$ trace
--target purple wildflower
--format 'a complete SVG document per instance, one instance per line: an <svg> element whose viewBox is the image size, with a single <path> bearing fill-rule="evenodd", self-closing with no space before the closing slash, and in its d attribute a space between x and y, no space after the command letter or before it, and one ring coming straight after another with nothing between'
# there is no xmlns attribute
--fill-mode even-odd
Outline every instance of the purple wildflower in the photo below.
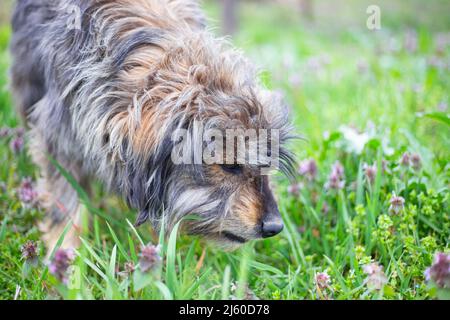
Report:
<svg viewBox="0 0 450 320"><path fill-rule="evenodd" d="M0 127L0 138L4 138L10 135L11 131L10 128L6 127L2 127L1 129Z"/></svg>
<svg viewBox="0 0 450 320"><path fill-rule="evenodd" d="M343 180L344 176L344 169L342 165L341 165L339 161L336 161L333 166L327 182L325 185L325 188L328 189L338 190L343 188L345 185L345 180Z"/></svg>
<svg viewBox="0 0 450 320"><path fill-rule="evenodd" d="M302 176L303 176L310 181L312 181L316 179L318 169L317 164L315 160L311 158L312 159L307 159L301 162L299 168L298 173Z"/></svg>
<svg viewBox="0 0 450 320"><path fill-rule="evenodd" d="M35 191L31 178L24 178L22 181L20 188L18 190L18 194L19 198L24 205L34 205L37 199L38 193Z"/></svg>
<svg viewBox="0 0 450 320"><path fill-rule="evenodd" d="M442 101L438 104L437 109L442 112L446 112L448 108L448 104L444 101Z"/></svg>
<svg viewBox="0 0 450 320"><path fill-rule="evenodd" d="M126 262L124 265L124 270L118 273L121 276L126 277L135 271L136 268L133 262Z"/></svg>
<svg viewBox="0 0 450 320"><path fill-rule="evenodd" d="M446 61L443 59L437 56L431 56L431 57L427 59L427 64L431 67L435 68L439 70L445 70L445 69L447 66Z"/></svg>
<svg viewBox="0 0 450 320"><path fill-rule="evenodd" d="M441 54L445 51L447 46L449 46L450 42L450 34L448 33L440 33L436 35L434 40L436 44L436 51Z"/></svg>
<svg viewBox="0 0 450 320"><path fill-rule="evenodd" d="M344 176L344 169L340 162L338 161L336 161L333 166L332 171L335 175L337 175L341 180Z"/></svg>
<svg viewBox="0 0 450 320"><path fill-rule="evenodd" d="M377 169L376 164L373 164L372 166L365 164L364 166L364 170L366 177L370 184L373 184L375 180L377 173Z"/></svg>
<svg viewBox="0 0 450 320"><path fill-rule="evenodd" d="M405 200L403 197L394 195L390 200L390 204L389 211L390 212L393 214L398 214L404 207Z"/></svg>
<svg viewBox="0 0 450 320"><path fill-rule="evenodd" d="M39 250L37 244L33 241L29 240L25 243L21 247L22 258L27 262L32 264L36 264L38 260Z"/></svg>
<svg viewBox="0 0 450 320"><path fill-rule="evenodd" d="M411 154L411 159L412 167L416 170L420 170L420 169L422 165L421 161L421 157L417 154L413 154L412 156Z"/></svg>
<svg viewBox="0 0 450 320"><path fill-rule="evenodd" d="M15 129L15 133L17 137L23 137L25 133L25 129L21 127Z"/></svg>
<svg viewBox="0 0 450 320"><path fill-rule="evenodd" d="M160 251L160 247L149 244L150 245L143 246L139 255L140 259L139 260L139 266L141 271L145 273L146 272L153 270L160 264L161 260Z"/></svg>
<svg viewBox="0 0 450 320"><path fill-rule="evenodd" d="M19 137L15 137L12 141L11 139L10 145L10 149L11 149L13 153L17 154L21 152L23 150L24 146L24 142L23 138L18 136Z"/></svg>
<svg viewBox="0 0 450 320"><path fill-rule="evenodd" d="M345 185L345 181L340 180L335 174L331 174L326 184L325 183L325 188L328 189L338 190L342 189Z"/></svg>
<svg viewBox="0 0 450 320"><path fill-rule="evenodd" d="M49 266L49 270L51 274L55 276L61 282L66 284L68 280L68 270L74 258L72 250L68 249L67 250L63 249L58 249L55 254L53 259Z"/></svg>
<svg viewBox="0 0 450 320"><path fill-rule="evenodd" d="M302 85L302 79L300 75L298 74L294 74L289 77L289 81L290 85L296 88Z"/></svg>
<svg viewBox="0 0 450 320"><path fill-rule="evenodd" d="M317 273L315 276L315 283L318 288L322 290L328 288L331 282L330 277L327 272L320 272L322 273Z"/></svg>
<svg viewBox="0 0 450 320"><path fill-rule="evenodd" d="M409 52L409 53L413 53L417 51L418 45L418 39L417 34L414 30L410 30L406 33L405 37L404 46L405 50Z"/></svg>
<svg viewBox="0 0 450 320"><path fill-rule="evenodd" d="M412 91L417 94L421 92L423 89L422 85L421 85L417 83L418 84L414 84L412 87Z"/></svg>
<svg viewBox="0 0 450 320"><path fill-rule="evenodd" d="M324 64L321 58L322 57L312 57L307 60L307 64L308 68L315 72L316 72L322 69Z"/></svg>
<svg viewBox="0 0 450 320"><path fill-rule="evenodd" d="M322 209L321 210L324 215L327 215L328 214L330 209L328 204L325 201L322 206Z"/></svg>
<svg viewBox="0 0 450 320"><path fill-rule="evenodd" d="M289 185L287 189L287 192L290 194L295 196L299 194L300 191L302 186L301 185L300 183L294 183L296 184Z"/></svg>
<svg viewBox="0 0 450 320"><path fill-rule="evenodd" d="M401 159L400 158L400 163L402 166L409 167L410 163L410 154L408 152L404 152L406 153L403 153Z"/></svg>
<svg viewBox="0 0 450 320"><path fill-rule="evenodd" d="M383 270L383 267L376 263L371 263L363 267L363 271L368 275L364 282L370 290L381 290L387 282L388 280Z"/></svg>
<svg viewBox="0 0 450 320"><path fill-rule="evenodd" d="M425 270L425 277L427 281L432 281L441 288L450 288L450 254L440 253L436 253L432 266Z"/></svg>
<svg viewBox="0 0 450 320"><path fill-rule="evenodd" d="M357 64L357 69L359 74L363 74L367 73L367 72L369 68L369 67L368 63L364 60L360 60Z"/></svg>
<svg viewBox="0 0 450 320"><path fill-rule="evenodd" d="M135 270L135 266L133 262L126 262L124 266L125 272L130 273L131 273Z"/></svg>

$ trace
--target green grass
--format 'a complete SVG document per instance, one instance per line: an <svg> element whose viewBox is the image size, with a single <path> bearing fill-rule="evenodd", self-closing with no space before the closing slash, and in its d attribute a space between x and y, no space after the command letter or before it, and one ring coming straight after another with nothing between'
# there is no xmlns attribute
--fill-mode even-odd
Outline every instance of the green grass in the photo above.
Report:
<svg viewBox="0 0 450 320"><path fill-rule="evenodd" d="M289 10L273 6L243 5L240 31L232 41L264 69L262 79L270 88L282 91L292 108L292 115L297 129L306 139L292 144L298 159L314 158L318 165L318 175L312 183L299 175L298 180L302 185L298 194L287 193L287 180L276 177L277 194L285 225L283 233L275 238L251 243L233 253L225 253L206 244L200 239L177 234L177 227L167 236L156 234L146 225L136 230L127 220L133 221L134 214L120 200L108 197L99 186L95 186L95 197L88 199L77 185L85 208L81 247L77 251L69 286L61 283L49 272L36 224L44 212L22 205L17 192L23 177L38 178L39 174L25 151L14 155L9 148L13 136L0 138L0 181L6 190L0 194L0 299L36 299L56 298L73 299L224 299L236 298L289 299L425 299L446 295L424 281L424 271L431 265L436 252L449 252L450 223L449 218L449 142L448 89L450 85L449 66L450 52L448 43L443 51L438 51L437 33L445 32L449 38L450 26L443 1L432 1L416 20L411 17L412 7L403 8L399 0L396 10L385 10L382 30L373 33L365 28L364 6L346 8L355 14L353 20L341 21L325 10L319 13L330 20L319 19L314 23L303 23ZM7 70L10 60L6 50L10 31L4 26L0 30L0 126L19 127L7 88ZM123 272L128 261L138 266L141 245L159 243L161 260L149 274L136 270L129 274ZM371 262L382 265L388 281L382 290L369 290L364 266ZM344 167L345 188L335 192L324 189L333 163L338 160ZM38 266L31 266L21 258L20 246L28 240L37 241L41 249ZM355 150L355 144L343 134L343 126L368 133L369 139L362 150ZM420 155L422 166L418 170L398 165L404 151ZM407 27L417 33L417 50L410 52L403 47ZM394 194L405 198L405 207L396 215L389 212L389 201ZM330 283L324 289L315 284L316 273L329 273ZM378 168L372 184L365 175L364 163ZM434 57L444 63L444 67L435 67L427 63ZM217 7L208 3L207 10L217 17Z"/></svg>

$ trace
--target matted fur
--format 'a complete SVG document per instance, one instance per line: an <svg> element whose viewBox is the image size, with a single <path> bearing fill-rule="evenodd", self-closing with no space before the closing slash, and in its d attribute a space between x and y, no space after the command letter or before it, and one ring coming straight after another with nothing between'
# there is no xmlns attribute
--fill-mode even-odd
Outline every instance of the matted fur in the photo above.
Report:
<svg viewBox="0 0 450 320"><path fill-rule="evenodd" d="M13 19L12 53L14 60L12 71L12 87L18 110L29 125L34 159L42 168L43 180L42 187L50 200L46 201L49 214L46 224L48 231L60 228L61 222L75 217L78 206L76 193L48 160L47 153L53 157L80 182L98 178L111 190L124 196L130 205L139 211L138 225L149 219L157 229L164 211L168 228L188 214L197 213L201 219L187 223L188 231L226 242L241 242L261 236L261 222L268 216L279 215L266 177L247 167L238 175L227 173L218 166L174 165L169 157L174 146L170 136L177 127L192 130L193 121L201 121L205 128L232 128L279 129L282 142L290 137L286 111L279 97L261 88L252 64L222 39L216 39L205 28L205 20L195 0L18 0ZM291 155L283 149L280 154L282 170L291 171ZM75 7L81 15L79 28L68 28Z"/></svg>

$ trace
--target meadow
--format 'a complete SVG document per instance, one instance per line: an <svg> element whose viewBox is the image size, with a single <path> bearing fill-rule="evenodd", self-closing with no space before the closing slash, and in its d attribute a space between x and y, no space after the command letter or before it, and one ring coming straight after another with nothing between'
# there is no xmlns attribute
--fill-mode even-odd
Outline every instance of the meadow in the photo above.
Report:
<svg viewBox="0 0 450 320"><path fill-rule="evenodd" d="M178 234L177 227L170 232L157 234L147 225L133 228L135 214L119 199L108 195L99 184L95 184L92 198L74 183L85 207L82 229L82 246L72 253L54 250L48 259L36 224L44 214L36 202L35 180L40 176L27 153L27 138L13 109L13 102L8 90L9 43L10 33L5 12L0 17L0 299L378 299L450 299L450 221L449 217L450 139L449 99L450 77L450 3L442 1L379 1L382 13L380 30L369 30L366 26L368 1L317 1L315 21L305 21L289 7L268 3L244 2L240 10L239 29L232 39L261 69L261 78L266 86L283 94L291 107L295 129L305 138L291 143L299 163L296 183L291 183L279 174L273 180L285 227L281 234L273 238L252 242L233 252L224 252L195 237ZM215 26L220 16L216 1L206 1L205 6Z"/></svg>

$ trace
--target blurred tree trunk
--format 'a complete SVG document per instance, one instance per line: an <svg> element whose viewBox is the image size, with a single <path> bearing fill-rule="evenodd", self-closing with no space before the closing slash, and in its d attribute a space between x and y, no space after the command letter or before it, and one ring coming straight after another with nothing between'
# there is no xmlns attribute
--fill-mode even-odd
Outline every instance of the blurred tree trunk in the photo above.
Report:
<svg viewBox="0 0 450 320"><path fill-rule="evenodd" d="M314 17L313 2L312 0L297 0L299 1L299 5L302 16L308 20L312 21Z"/></svg>
<svg viewBox="0 0 450 320"><path fill-rule="evenodd" d="M221 0L222 4L222 18L223 30L222 30L225 35L232 35L237 29L237 12L238 0Z"/></svg>

